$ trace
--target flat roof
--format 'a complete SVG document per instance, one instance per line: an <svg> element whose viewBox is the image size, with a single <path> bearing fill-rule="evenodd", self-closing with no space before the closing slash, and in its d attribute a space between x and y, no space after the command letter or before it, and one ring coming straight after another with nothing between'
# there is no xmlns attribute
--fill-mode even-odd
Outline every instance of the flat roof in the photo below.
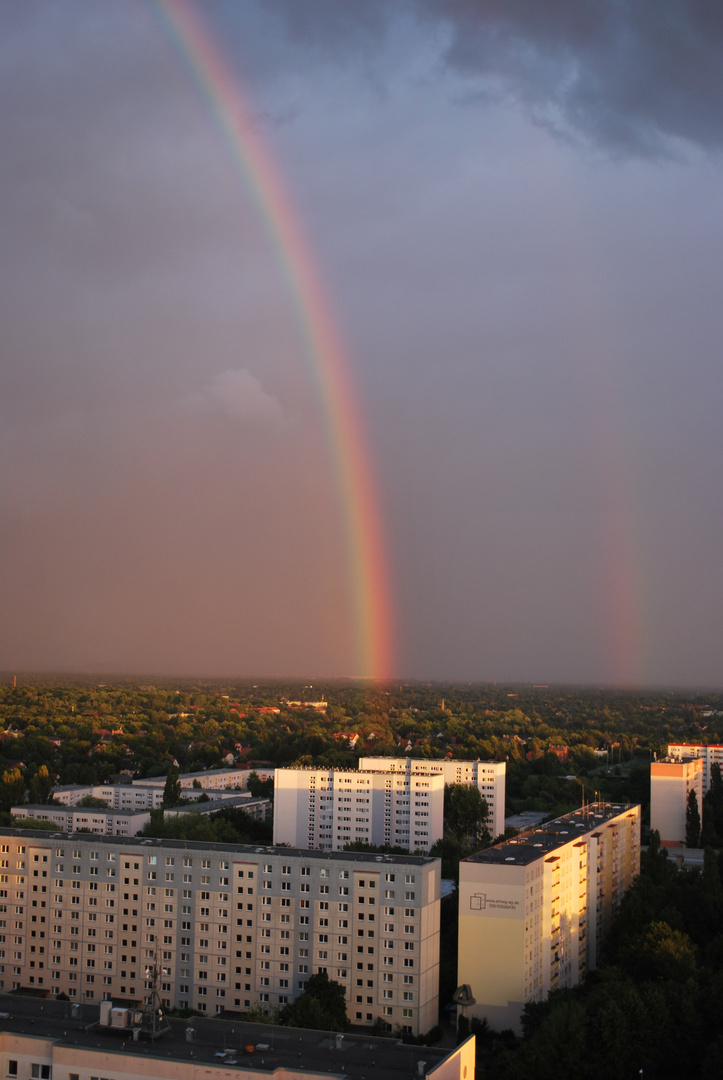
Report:
<svg viewBox="0 0 723 1080"><path fill-rule="evenodd" d="M240 1051L232 1055L240 1069L272 1073L275 1069L306 1070L362 1080L372 1075L383 1080L397 1080L401 1076L417 1076L417 1061L424 1060L428 1072L455 1051L448 1048L407 1045L396 1039L382 1039L363 1034L344 1033L338 1048L334 1036L325 1031L249 1023L231 1017L209 1018L194 1016L186 1020L169 1018L170 1031L152 1042L146 1038L134 1043L131 1031L97 1027L100 1011L100 1004L81 1004L74 1015L73 1003L19 996L0 993L0 1011L10 1016L0 1016L0 1030L33 1037L49 1038L61 1046L150 1059L186 1061L208 1068L233 1068L230 1062L221 1057L222 1052ZM263 1044L269 1047L247 1056L242 1049L249 1044ZM193 1042L185 1041L188 1027L194 1028Z"/></svg>
<svg viewBox="0 0 723 1080"><path fill-rule="evenodd" d="M710 749L723 750L723 744L715 744L693 743L677 742L669 741L667 746L680 746L689 747L695 749Z"/></svg>
<svg viewBox="0 0 723 1080"><path fill-rule="evenodd" d="M240 793L228 798L212 798L193 802L188 805L173 807L166 807L164 811L168 813L187 814L191 813L206 814L218 812L223 809L246 808L270 803L270 797L255 797Z"/></svg>
<svg viewBox="0 0 723 1080"><path fill-rule="evenodd" d="M73 804L30 804L26 803L13 806L11 810L37 811L42 813L51 812L69 814L85 812L90 815L129 816L150 813L150 808L144 807L130 807L113 809L107 806L96 807Z"/></svg>
<svg viewBox="0 0 723 1080"><path fill-rule="evenodd" d="M48 830L2 827L0 835L20 838L49 839L60 839L64 842L89 842L124 848L152 849L158 847L202 853L210 851L234 852L241 856L257 855L290 856L334 862L355 862L421 866L440 862L439 858L424 855L390 854L380 854L372 852L338 851L324 851L317 849L294 848L283 845L249 845L159 838L115 836L76 832L70 833Z"/></svg>
<svg viewBox="0 0 723 1080"><path fill-rule="evenodd" d="M467 857L464 862L522 864L528 864L546 855L565 844L594 832L611 820L637 808L634 804L596 802L555 819L499 844Z"/></svg>

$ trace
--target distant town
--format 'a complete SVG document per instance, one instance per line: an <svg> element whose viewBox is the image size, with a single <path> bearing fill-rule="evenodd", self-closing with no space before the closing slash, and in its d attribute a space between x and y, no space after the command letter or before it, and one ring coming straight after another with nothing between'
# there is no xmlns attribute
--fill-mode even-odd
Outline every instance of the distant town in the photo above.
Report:
<svg viewBox="0 0 723 1080"><path fill-rule="evenodd" d="M586 1075L669 1075L681 1052L672 1048L681 1023L695 1030L699 1076L716 1055L705 1021L722 995L714 981L723 892L719 852L723 835L723 696L712 693L616 692L556 687L326 684L32 680L10 676L0 686L0 926L0 993L15 1000L68 1002L99 1028L154 1042L181 1021L255 1025L254 1030L324 1029L422 1047L438 1080L473 1063L493 1076L551 1075L556 1052L586 1061ZM631 1016L647 1014L654 996L669 1017L670 1033L631 1027ZM596 1037L603 1019L623 1003L614 1052ZM61 1043L49 1034L39 1067L52 1069ZM20 1038L9 1007L0 1038ZM71 1067L94 1067L80 1047ZM682 994L690 1007L675 1020Z"/></svg>

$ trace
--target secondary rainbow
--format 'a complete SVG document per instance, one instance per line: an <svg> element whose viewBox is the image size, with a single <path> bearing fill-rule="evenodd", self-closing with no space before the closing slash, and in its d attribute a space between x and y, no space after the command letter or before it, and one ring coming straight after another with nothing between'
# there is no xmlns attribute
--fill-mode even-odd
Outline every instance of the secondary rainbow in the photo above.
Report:
<svg viewBox="0 0 723 1080"><path fill-rule="evenodd" d="M219 48L188 0L156 0L156 7L217 122L232 158L255 202L259 215L277 252L318 387L336 473L336 481L344 513L357 629L359 674L376 679L388 678L392 671L392 618L390 593L379 509L365 438L348 371L345 355L308 241L280 174L244 103L237 78L231 72Z"/></svg>

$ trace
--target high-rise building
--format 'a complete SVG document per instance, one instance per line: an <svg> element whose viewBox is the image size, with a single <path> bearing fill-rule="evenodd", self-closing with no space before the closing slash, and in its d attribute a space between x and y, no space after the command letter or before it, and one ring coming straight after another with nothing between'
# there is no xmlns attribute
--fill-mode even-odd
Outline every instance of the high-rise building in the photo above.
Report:
<svg viewBox="0 0 723 1080"><path fill-rule="evenodd" d="M458 784L476 786L487 803L489 814L489 829L493 838L503 835L505 827L505 805L506 763L497 761L409 758L365 757L359 759L359 769L400 773L442 775L445 785Z"/></svg>
<svg viewBox="0 0 723 1080"><path fill-rule="evenodd" d="M651 829L658 831L662 846L679 846L685 843L688 802L691 791L695 792L699 814L702 814L702 802L704 790L704 759L696 757L672 757L651 763Z"/></svg>
<svg viewBox="0 0 723 1080"><path fill-rule="evenodd" d="M274 844L287 843L293 847L337 851L353 841L361 841L379 846L386 845L427 853L443 833L444 780L441 775L368 771L308 767L276 769L274 779Z"/></svg>
<svg viewBox="0 0 723 1080"><path fill-rule="evenodd" d="M468 984L475 1002L466 1013L487 1018L491 1027L520 1029L521 1013L526 1002L543 1001L551 989L574 985L596 965L599 945L624 893L640 870L640 806L594 803L469 857L460 863L459 903L458 984Z"/></svg>
<svg viewBox="0 0 723 1080"><path fill-rule="evenodd" d="M161 971L160 996L165 1008L190 1008L206 1014L244 1010L254 1005L282 1006L297 997L311 974L324 971L344 987L351 1023L371 1026L378 1020L413 1034L427 1031L438 1022L440 861L426 856L382 856L76 834L72 836L2 828L0 840L0 992L17 989L66 994L74 1003L95 1002L108 998L141 1002L148 989L146 971L155 959Z"/></svg>
<svg viewBox="0 0 723 1080"><path fill-rule="evenodd" d="M676 760L699 758L702 762L702 783L703 795L707 792L710 786L711 774L711 768L714 763L718 764L723 772L723 745L717 744L668 744L668 758Z"/></svg>

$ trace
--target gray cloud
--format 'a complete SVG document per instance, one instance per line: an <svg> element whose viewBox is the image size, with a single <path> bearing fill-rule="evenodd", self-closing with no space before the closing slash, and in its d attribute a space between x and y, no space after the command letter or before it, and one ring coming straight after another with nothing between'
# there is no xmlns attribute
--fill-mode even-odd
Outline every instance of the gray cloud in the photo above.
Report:
<svg viewBox="0 0 723 1080"><path fill-rule="evenodd" d="M423 0L423 8L450 27L452 38L445 55L449 64L462 74L499 83L507 94L524 102L534 116L554 128L578 132L594 140L625 150L648 152L664 148L666 139L680 139L708 147L719 147L723 138L723 66L720 61L723 38L723 8L703 0L667 1L651 4L602 0L561 0L543 5L531 0L467 3Z"/></svg>
<svg viewBox="0 0 723 1080"><path fill-rule="evenodd" d="M293 0L275 0L271 7L280 15L291 38L327 56L346 57L355 53L369 62L374 47L378 53L393 24L401 19L415 20L435 45L437 59L463 80L456 97L472 105L504 100L522 105L536 121L563 135L582 138L620 152L655 154L675 151L676 140L717 149L723 140L723 8L706 0L661 0L655 3L636 3L629 0L556 0L542 4L536 0L402 0L396 3L335 4Z"/></svg>

